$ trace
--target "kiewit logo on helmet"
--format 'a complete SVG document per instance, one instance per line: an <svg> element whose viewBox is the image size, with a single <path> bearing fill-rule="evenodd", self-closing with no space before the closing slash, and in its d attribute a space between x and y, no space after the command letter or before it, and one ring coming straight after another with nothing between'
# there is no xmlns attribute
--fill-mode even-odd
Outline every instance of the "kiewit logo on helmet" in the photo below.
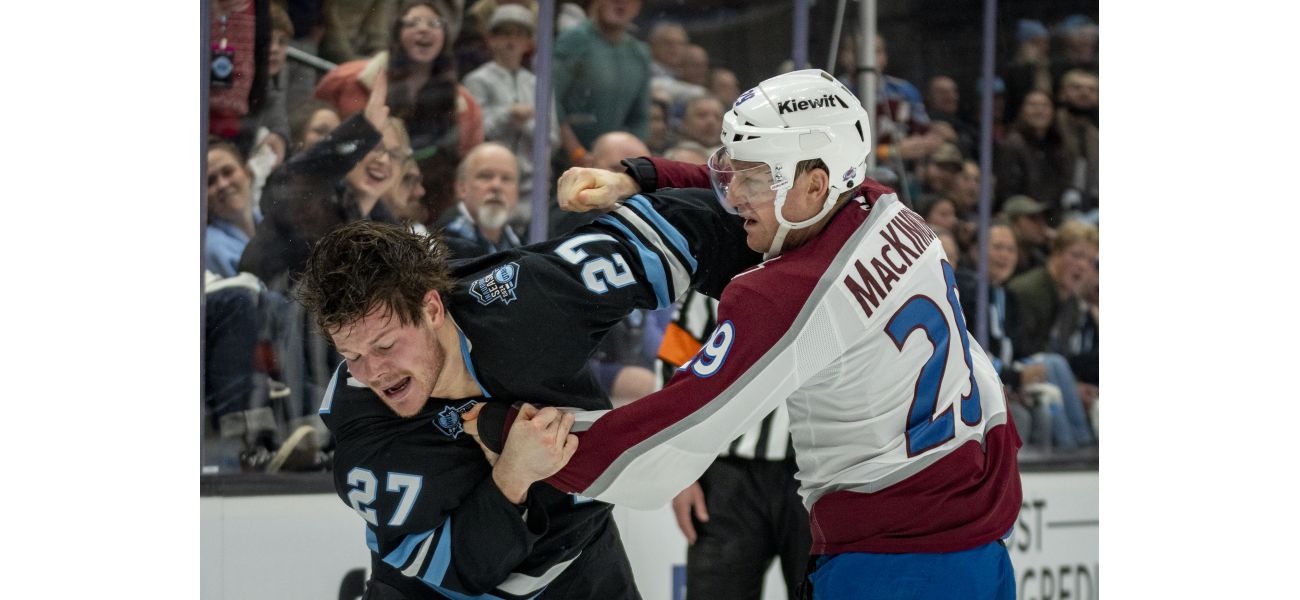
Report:
<svg viewBox="0 0 1300 600"><path fill-rule="evenodd" d="M778 103L778 108L779 114L784 114L809 109L829 107L833 107L836 103L845 109L849 108L846 102L834 94L826 94L820 98L811 100L788 100Z"/></svg>

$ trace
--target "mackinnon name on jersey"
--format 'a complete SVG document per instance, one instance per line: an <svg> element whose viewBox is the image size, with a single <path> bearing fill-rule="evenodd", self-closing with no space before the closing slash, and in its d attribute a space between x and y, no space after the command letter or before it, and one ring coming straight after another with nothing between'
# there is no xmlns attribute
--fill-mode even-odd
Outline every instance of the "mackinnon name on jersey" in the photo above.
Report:
<svg viewBox="0 0 1300 600"><path fill-rule="evenodd" d="M851 273L844 278L843 282L869 318L906 271L937 237L920 216L911 210L903 209L879 232L887 243L881 247L878 257L872 257L868 265L864 265L861 259L855 259L857 278Z"/></svg>

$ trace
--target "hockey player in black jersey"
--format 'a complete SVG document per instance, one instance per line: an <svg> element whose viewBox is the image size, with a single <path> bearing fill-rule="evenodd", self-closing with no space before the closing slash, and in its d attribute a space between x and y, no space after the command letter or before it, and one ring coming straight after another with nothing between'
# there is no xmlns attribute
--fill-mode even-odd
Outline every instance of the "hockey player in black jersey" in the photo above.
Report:
<svg viewBox="0 0 1300 600"><path fill-rule="evenodd" d="M517 400L595 410L611 407L585 365L602 334L634 308L662 309L693 287L716 297L734 274L756 263L760 256L745 249L739 219L724 213L708 192L675 190L631 199L593 223L558 239L450 265L433 240L382 224L359 222L336 230L317 243L303 278L301 297L347 361L337 369L319 412L336 439L334 477L337 494L366 521L366 538L373 560L367 598L532 598L638 598L608 505L561 493L545 484L533 484L564 464L575 443L567 433L573 419L553 409L527 409L510 425L510 441L491 465L462 425L462 415L479 403L508 405Z"/></svg>

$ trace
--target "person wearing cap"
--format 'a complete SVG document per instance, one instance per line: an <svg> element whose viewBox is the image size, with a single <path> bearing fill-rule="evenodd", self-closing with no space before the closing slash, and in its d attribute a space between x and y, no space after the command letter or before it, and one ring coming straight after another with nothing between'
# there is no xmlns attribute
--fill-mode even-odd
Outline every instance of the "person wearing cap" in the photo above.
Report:
<svg viewBox="0 0 1300 600"><path fill-rule="evenodd" d="M1044 205L1025 195L1016 195L1006 200L1002 207L1001 214L1009 223L1018 241L1018 260L1014 274L1021 274L1045 264L1052 232L1046 221L1045 215L1046 209Z"/></svg>
<svg viewBox="0 0 1300 600"><path fill-rule="evenodd" d="M927 204L938 197L948 195L956 188L957 178L963 168L963 156L956 146L950 143L944 143L926 158L922 172L921 189L921 197L915 204L919 207Z"/></svg>
<svg viewBox="0 0 1300 600"><path fill-rule="evenodd" d="M510 215L510 222L519 227L531 218L531 194L533 174L532 151L536 122L534 113L536 76L522 64L524 56L533 48L535 21L532 11L518 4L505 4L495 8L488 22L487 37L493 59L465 76L463 83L483 109L485 140L498 142L510 149L519 160L519 202ZM552 147L560 143L559 129L552 101L550 116L549 138Z"/></svg>
<svg viewBox="0 0 1300 600"><path fill-rule="evenodd" d="M1005 544L1020 510L1022 494L1016 456L1021 441L1009 419L1001 383L985 351L967 333L953 272L933 231L889 189L865 176L866 159L874 144L867 113L849 90L824 71L809 69L776 76L745 92L724 116L721 147L704 167L654 159L627 161L626 175L582 169L566 172L559 181L561 204L574 209L610 209L621 199L638 204L638 192L664 187L712 187L718 201L741 218L747 248L764 254L764 263L732 279L721 296L715 329L662 390L610 412L578 414L574 428L581 444L569 463L545 481L561 490L641 509L660 507L701 475L724 446L784 402L788 410L802 499L811 516L812 556L804 597L823 598L1014 598L1016 580ZM510 436L502 427L511 411L468 426L492 450Z"/></svg>

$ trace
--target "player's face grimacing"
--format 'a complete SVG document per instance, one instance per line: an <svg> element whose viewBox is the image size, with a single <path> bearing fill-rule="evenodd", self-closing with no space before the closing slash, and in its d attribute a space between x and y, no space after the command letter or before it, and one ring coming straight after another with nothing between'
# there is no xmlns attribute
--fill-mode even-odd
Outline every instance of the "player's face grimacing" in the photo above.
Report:
<svg viewBox="0 0 1300 600"><path fill-rule="evenodd" d="M445 367L446 354L438 343L436 329L441 323L441 306L432 312L427 301L421 323L403 325L395 313L386 307L377 307L356 323L332 332L332 337L337 349L347 362L347 368L352 376L369 387L399 416L408 417L418 414L432 394L435 386Z"/></svg>
<svg viewBox="0 0 1300 600"><path fill-rule="evenodd" d="M774 236L778 225L774 215L774 204L776 193L770 167L766 163L742 161L731 158L725 145L711 156L708 163L713 187L724 207L744 219L744 228L747 234L747 246L756 251L764 251Z"/></svg>

